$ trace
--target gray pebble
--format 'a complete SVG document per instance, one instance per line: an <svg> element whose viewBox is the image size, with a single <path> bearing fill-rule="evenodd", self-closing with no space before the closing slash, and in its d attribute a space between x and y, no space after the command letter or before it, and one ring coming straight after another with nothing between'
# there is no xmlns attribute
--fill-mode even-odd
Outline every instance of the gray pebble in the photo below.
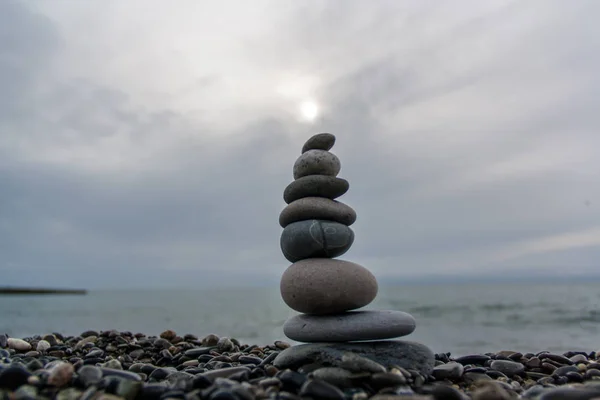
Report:
<svg viewBox="0 0 600 400"><path fill-rule="evenodd" d="M324 175L310 175L299 178L293 181L285 188L283 196L285 202L288 204L298 199L306 197L322 197L331 199L335 199L345 194L349 188L349 182L342 178Z"/></svg>
<svg viewBox="0 0 600 400"><path fill-rule="evenodd" d="M341 165L340 161L336 155L328 151L322 150L308 150L299 157L294 164L293 169L293 176L295 180L305 176L312 175L318 175L337 176L341 169Z"/></svg>
<svg viewBox="0 0 600 400"><path fill-rule="evenodd" d="M449 363L437 366L433 368L432 374L435 378L440 380L447 379L457 379L461 377L464 371L464 368L462 364L455 362L449 362Z"/></svg>
<svg viewBox="0 0 600 400"><path fill-rule="evenodd" d="M520 363L511 361L503 360L495 360L491 363L490 368L503 373L509 377L516 375L524 371L525 367Z"/></svg>
<svg viewBox="0 0 600 400"><path fill-rule="evenodd" d="M294 222L305 220L317 219L322 220L330 220L348 226L352 225L356 220L357 216L355 211L349 206L341 202L325 198L317 197L306 197L294 201L285 207L281 212L279 218L280 226L284 228L288 225Z"/></svg>
<svg viewBox="0 0 600 400"><path fill-rule="evenodd" d="M97 383L102 379L103 372L97 367L89 365L83 365L77 372L77 379L82 383L84 387L88 387Z"/></svg>
<svg viewBox="0 0 600 400"><path fill-rule="evenodd" d="M333 134L329 133L321 133L314 135L308 139L305 143L302 148L302 154L310 150L316 149L328 151L334 146L336 138Z"/></svg>

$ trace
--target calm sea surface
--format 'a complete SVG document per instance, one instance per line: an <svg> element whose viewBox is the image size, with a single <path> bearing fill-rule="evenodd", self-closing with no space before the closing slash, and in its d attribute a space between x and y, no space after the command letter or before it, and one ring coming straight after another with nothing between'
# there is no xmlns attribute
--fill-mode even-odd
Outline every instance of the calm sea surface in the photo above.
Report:
<svg viewBox="0 0 600 400"><path fill-rule="evenodd" d="M417 319L417 330L408 338L426 344L436 352L451 352L455 355L502 350L514 350L523 352L580 350L589 351L600 349L600 289L597 283L581 284L477 284L407 285L392 287L381 287L377 298L367 309L395 309L411 313ZM247 344L268 344L280 339L287 340L282 333L282 325L287 318L295 314L283 303L277 289L242 289L182 290L91 291L87 296L0 296L0 332L19 337L55 332L74 336L88 329L101 330L115 329L156 335L169 327L180 334L191 333L201 336L212 333L222 336L234 337Z"/></svg>

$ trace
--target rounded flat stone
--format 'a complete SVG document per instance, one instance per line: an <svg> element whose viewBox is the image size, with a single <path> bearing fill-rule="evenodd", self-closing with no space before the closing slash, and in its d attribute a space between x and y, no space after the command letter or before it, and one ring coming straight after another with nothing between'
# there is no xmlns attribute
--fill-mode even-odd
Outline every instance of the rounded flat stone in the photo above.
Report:
<svg viewBox="0 0 600 400"><path fill-rule="evenodd" d="M336 138L333 134L327 133L321 133L314 135L306 141L302 148L302 154L310 150L316 149L323 150L327 151L331 149L335 143Z"/></svg>
<svg viewBox="0 0 600 400"><path fill-rule="evenodd" d="M397 340L399 341L380 341L349 343L313 343L294 346L284 350L273 360L273 365L281 370L289 368L296 369L309 364L319 364L348 369L345 361L352 360L352 365L357 365L356 359L366 358L382 365L387 368L399 366L405 369L414 369L427 377L432 372L435 361L434 353L425 345L414 342Z"/></svg>
<svg viewBox="0 0 600 400"><path fill-rule="evenodd" d="M308 197L322 197L330 199L334 199L341 196L347 192L349 188L349 182L344 179L336 177L324 175L308 175L292 181L286 188L283 195L284 201L288 204L298 199Z"/></svg>
<svg viewBox="0 0 600 400"><path fill-rule="evenodd" d="M344 254L351 246L354 240L354 232L347 226L339 223L325 220L304 220L292 223L286 226L281 235L280 244L283 254L289 261L294 262L307 258L320 257L334 258Z"/></svg>
<svg viewBox="0 0 600 400"><path fill-rule="evenodd" d="M284 333L288 338L300 342L344 342L389 339L410 335L415 329L415 320L413 316L405 312L389 310L375 311L357 311L331 315L296 315L285 322L283 329Z"/></svg>
<svg viewBox="0 0 600 400"><path fill-rule="evenodd" d="M279 219L280 226L284 228L288 225L294 222L313 219L328 220L340 223L347 226L352 225L356 220L357 216L355 211L349 206L341 202L325 198L317 197L305 197L292 202L285 207L280 214Z"/></svg>
<svg viewBox="0 0 600 400"><path fill-rule="evenodd" d="M341 163L337 156L329 151L316 149L312 150L309 150L301 155L294 164L293 169L293 176L295 180L304 176L313 175L320 175L335 176L341 171Z"/></svg>
<svg viewBox="0 0 600 400"><path fill-rule="evenodd" d="M324 258L310 258L296 262L288 267L281 278L280 289L283 300L291 308L299 312L318 315L323 314L334 314L363 307L369 304L376 297L378 286L376 279L371 272L358 264L343 260Z"/></svg>

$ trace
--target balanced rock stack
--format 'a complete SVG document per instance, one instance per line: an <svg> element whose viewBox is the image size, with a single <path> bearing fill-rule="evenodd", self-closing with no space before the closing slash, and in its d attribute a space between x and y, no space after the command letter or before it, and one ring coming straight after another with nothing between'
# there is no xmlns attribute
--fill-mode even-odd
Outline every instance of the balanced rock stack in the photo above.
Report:
<svg viewBox="0 0 600 400"><path fill-rule="evenodd" d="M312 136L304 145L300 157L296 160L293 170L294 181L288 185L284 192L284 199L287 205L280 214L279 221L283 228L280 243L283 254L292 263L283 274L280 286L282 298L289 307L301 313L287 320L284 325L284 333L290 339L311 344L294 346L282 352L275 361L275 365L281 367L295 367L304 364L338 365L348 352L371 359L387 366L393 365L416 369L428 375L433 367L434 355L425 345L411 342L382 340L410 335L415 329L415 319L409 313L387 310L355 311L373 302L379 290L377 280L369 270L358 264L337 258L348 251L354 240L354 233L350 227L357 219L356 212L349 206L335 199L345 194L349 188L349 182L338 177L341 167L339 158L329 151L335 143L335 136L326 132Z"/></svg>

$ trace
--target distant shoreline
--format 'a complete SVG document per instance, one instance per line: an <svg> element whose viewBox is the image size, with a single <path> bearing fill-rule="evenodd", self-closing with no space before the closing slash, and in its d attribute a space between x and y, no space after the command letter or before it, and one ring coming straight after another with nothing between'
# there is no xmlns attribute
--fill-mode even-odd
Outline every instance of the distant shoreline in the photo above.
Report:
<svg viewBox="0 0 600 400"><path fill-rule="evenodd" d="M64 289L42 288L13 287L0 287L0 295L51 295L55 294L76 295L83 295L87 294L87 290L83 289Z"/></svg>

